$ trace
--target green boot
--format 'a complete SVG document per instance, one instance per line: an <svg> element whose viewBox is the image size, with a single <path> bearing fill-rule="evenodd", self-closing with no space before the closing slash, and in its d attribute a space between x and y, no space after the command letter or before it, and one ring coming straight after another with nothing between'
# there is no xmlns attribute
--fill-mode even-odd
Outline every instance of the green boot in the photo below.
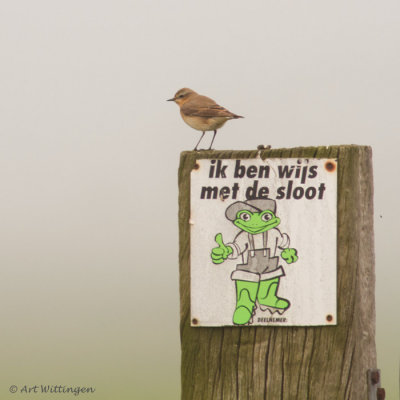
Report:
<svg viewBox="0 0 400 400"><path fill-rule="evenodd" d="M233 323L238 325L242 325L246 324L250 321L253 314L259 283L246 281L236 280L236 296L237 300L236 305L236 309L233 316Z"/></svg>
<svg viewBox="0 0 400 400"><path fill-rule="evenodd" d="M277 297L276 294L279 284L279 277L268 280L261 281L257 297L261 310L264 311L268 309L271 313L271 314L277 311L279 314L283 314L284 311L289 308L290 304L288 300L281 298Z"/></svg>

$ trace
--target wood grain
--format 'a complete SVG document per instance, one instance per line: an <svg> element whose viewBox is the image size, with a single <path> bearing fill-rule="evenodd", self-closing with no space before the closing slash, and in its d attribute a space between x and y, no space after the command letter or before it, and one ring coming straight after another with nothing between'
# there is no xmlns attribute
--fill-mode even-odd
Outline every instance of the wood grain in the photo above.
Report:
<svg viewBox="0 0 400 400"><path fill-rule="evenodd" d="M372 152L370 147L349 145L345 146L315 147L245 151L209 151L181 153L179 172L179 223L180 245L179 254L180 272L181 362L182 400L252 399L257 400L314 400L367 399L367 369L376 367L375 326L375 285L374 262ZM263 158L294 157L338 158L338 170L338 325L326 327L236 327L202 328L190 327L190 173L197 159L255 158L258 153Z"/></svg>

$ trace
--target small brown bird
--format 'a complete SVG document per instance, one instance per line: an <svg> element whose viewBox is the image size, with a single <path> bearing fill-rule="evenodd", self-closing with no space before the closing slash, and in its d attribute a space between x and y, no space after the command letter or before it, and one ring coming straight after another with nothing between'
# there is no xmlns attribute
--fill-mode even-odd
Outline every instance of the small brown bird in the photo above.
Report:
<svg viewBox="0 0 400 400"><path fill-rule="evenodd" d="M188 88L183 88L178 91L175 96L167 101L173 101L180 106L180 113L184 121L192 128L203 132L201 137L193 151L197 151L197 147L200 143L206 131L215 131L209 148L210 151L218 129L222 127L225 123L227 121L231 119L244 118L231 112L219 105L213 100L205 96L200 95L194 91Z"/></svg>

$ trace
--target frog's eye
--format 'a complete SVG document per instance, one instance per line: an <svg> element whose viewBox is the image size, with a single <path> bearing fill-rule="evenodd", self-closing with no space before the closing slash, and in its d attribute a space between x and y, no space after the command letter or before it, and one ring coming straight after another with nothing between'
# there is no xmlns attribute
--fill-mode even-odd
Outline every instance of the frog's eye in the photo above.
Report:
<svg viewBox="0 0 400 400"><path fill-rule="evenodd" d="M266 213L261 216L262 221L265 221L266 222L272 219L272 215L268 213Z"/></svg>
<svg viewBox="0 0 400 400"><path fill-rule="evenodd" d="M244 221L249 221L251 218L250 214L246 212L242 212L239 217L241 219Z"/></svg>

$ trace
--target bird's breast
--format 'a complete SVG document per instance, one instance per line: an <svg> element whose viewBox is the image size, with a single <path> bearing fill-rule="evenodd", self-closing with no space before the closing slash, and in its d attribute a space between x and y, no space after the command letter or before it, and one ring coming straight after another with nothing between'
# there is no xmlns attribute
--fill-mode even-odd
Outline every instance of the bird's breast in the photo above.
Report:
<svg viewBox="0 0 400 400"><path fill-rule="evenodd" d="M190 116L186 115L181 112L182 119L192 128L201 131L213 131L218 129L222 127L229 118L225 117L208 117Z"/></svg>

